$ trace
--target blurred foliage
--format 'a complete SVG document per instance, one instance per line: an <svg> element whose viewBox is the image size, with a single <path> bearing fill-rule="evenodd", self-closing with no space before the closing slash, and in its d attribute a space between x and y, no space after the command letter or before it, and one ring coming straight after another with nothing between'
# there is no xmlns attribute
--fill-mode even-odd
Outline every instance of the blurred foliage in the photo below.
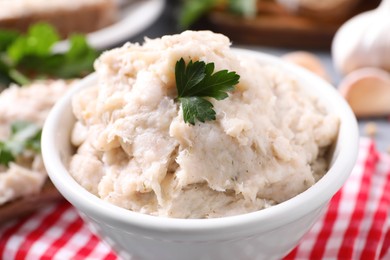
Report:
<svg viewBox="0 0 390 260"><path fill-rule="evenodd" d="M253 17L256 13L256 0L184 0L181 9L179 19L179 24L182 29L186 29L188 28L203 16L213 9L218 7L226 9L229 12L246 17Z"/></svg>
<svg viewBox="0 0 390 260"><path fill-rule="evenodd" d="M31 26L26 34L22 34L14 31L0 30L0 84L7 86L11 83L16 83L20 85L28 84L31 79L40 78L71 78L83 76L93 71L93 64L99 53L88 45L85 36L76 34L71 36L69 40L70 46L66 52L56 53L52 51L54 45L61 40L56 30L51 25L43 23L38 23Z"/></svg>

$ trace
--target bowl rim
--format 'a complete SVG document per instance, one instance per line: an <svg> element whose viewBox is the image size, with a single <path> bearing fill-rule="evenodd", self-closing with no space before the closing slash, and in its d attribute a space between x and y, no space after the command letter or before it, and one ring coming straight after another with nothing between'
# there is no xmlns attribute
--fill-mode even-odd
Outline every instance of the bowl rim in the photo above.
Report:
<svg viewBox="0 0 390 260"><path fill-rule="evenodd" d="M312 187L292 198L284 202L262 210L244 214L219 218L205 219L190 219L168 218L148 215L124 209L104 201L87 191L73 179L61 161L61 155L55 144L56 137L58 139L57 131L61 125L63 114L70 111L71 97L82 89L86 88L97 79L97 74L93 73L74 85L54 106L45 122L42 134L42 156L49 176L53 183L63 196L79 210L93 218L100 219L111 225L123 228L128 227L152 234L164 236L168 234L185 235L189 233L193 236L209 234L215 232L229 236L233 231L238 232L246 227L263 231L269 231L279 226L287 224L325 205L330 199L341 187L348 178L357 159L358 147L358 128L356 119L348 104L341 96L334 87L317 76L300 67L286 62L275 56L252 50L232 48L237 53L252 56L258 61L281 67L287 71L294 73L298 78L312 82L318 93L332 98L332 104L337 107L341 123L337 142L338 156L334 159L333 164L325 175ZM263 222L268 225L258 225Z"/></svg>

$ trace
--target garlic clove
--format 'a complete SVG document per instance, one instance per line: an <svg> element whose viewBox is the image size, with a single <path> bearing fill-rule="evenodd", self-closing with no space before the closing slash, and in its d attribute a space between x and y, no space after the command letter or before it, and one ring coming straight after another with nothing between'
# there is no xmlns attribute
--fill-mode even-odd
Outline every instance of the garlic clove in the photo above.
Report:
<svg viewBox="0 0 390 260"><path fill-rule="evenodd" d="M341 82L339 86L339 90L351 107L357 117L376 117L390 114L390 74L383 70L375 68L361 68L347 75Z"/></svg>
<svg viewBox="0 0 390 260"><path fill-rule="evenodd" d="M379 7L373 10L362 13L352 18L342 25L336 33L332 43L332 56L335 68L339 70L342 74L347 74L357 69L365 67L375 67L384 69L390 71L390 19L390 0L383 0Z"/></svg>
<svg viewBox="0 0 390 260"><path fill-rule="evenodd" d="M324 66L319 58L315 55L309 52L303 51L294 51L296 52L291 52L286 54L282 56L283 59L289 62L293 63L306 69L316 74L324 79L329 82L330 82L330 78Z"/></svg>

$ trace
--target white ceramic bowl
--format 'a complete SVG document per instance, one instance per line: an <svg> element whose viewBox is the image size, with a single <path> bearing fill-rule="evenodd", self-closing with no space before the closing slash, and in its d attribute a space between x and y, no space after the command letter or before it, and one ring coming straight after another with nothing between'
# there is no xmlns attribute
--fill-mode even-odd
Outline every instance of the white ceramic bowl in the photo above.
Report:
<svg viewBox="0 0 390 260"><path fill-rule="evenodd" d="M46 120L42 137L42 152L46 168L52 181L65 198L77 208L83 218L110 244L125 256L125 252L140 259L279 259L292 249L320 216L330 199L341 187L348 177L355 163L358 150L358 133L356 120L349 106L332 86L310 72L287 63L278 58L256 52L235 49L236 51L254 57L261 63L274 64L289 73L294 73L302 86L309 92L318 96L331 112L336 113L341 119L340 130L331 162L331 168L322 179L306 191L285 202L257 212L229 217L213 219L170 219L146 215L130 211L105 202L88 192L73 179L67 170L66 163L71 155L70 132L75 121L71 107L71 99L74 94L96 82L97 76L93 74L85 78L57 103Z"/></svg>

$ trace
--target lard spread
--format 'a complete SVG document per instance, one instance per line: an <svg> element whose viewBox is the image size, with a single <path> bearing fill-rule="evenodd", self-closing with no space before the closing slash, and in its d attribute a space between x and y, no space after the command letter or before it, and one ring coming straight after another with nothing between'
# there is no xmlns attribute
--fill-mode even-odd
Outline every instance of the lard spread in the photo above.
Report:
<svg viewBox="0 0 390 260"><path fill-rule="evenodd" d="M37 81L28 86L21 87L14 85L4 90L0 95L0 141L8 140L11 134L11 125L16 122L21 121L35 124L37 127L42 128L45 118L54 104L65 92L68 89L69 83L62 80L49 80L45 81ZM15 158L15 161L10 162L8 166L0 165L0 205L18 198L39 193L44 183L47 178L47 174L44 167L41 154L26 150Z"/></svg>
<svg viewBox="0 0 390 260"><path fill-rule="evenodd" d="M327 169L326 153L337 137L339 122L337 116L329 114L321 102L307 94L292 75L273 65L262 64L231 49L229 38L207 31L187 31L177 35L167 36L157 39L146 39L142 45L128 43L123 46L103 53L95 64L98 77L97 83L73 97L73 110L77 119L72 134L72 143L78 148L69 165L71 174L80 185L103 200L133 211L165 217L186 218L210 218L234 215L255 211L283 202L306 190L324 175ZM216 120L197 123L193 125L184 122L182 108L176 100L175 63L182 58L186 60L210 62L215 63L215 71L226 70L233 71L240 75L240 82L225 100L209 99L216 111Z"/></svg>

